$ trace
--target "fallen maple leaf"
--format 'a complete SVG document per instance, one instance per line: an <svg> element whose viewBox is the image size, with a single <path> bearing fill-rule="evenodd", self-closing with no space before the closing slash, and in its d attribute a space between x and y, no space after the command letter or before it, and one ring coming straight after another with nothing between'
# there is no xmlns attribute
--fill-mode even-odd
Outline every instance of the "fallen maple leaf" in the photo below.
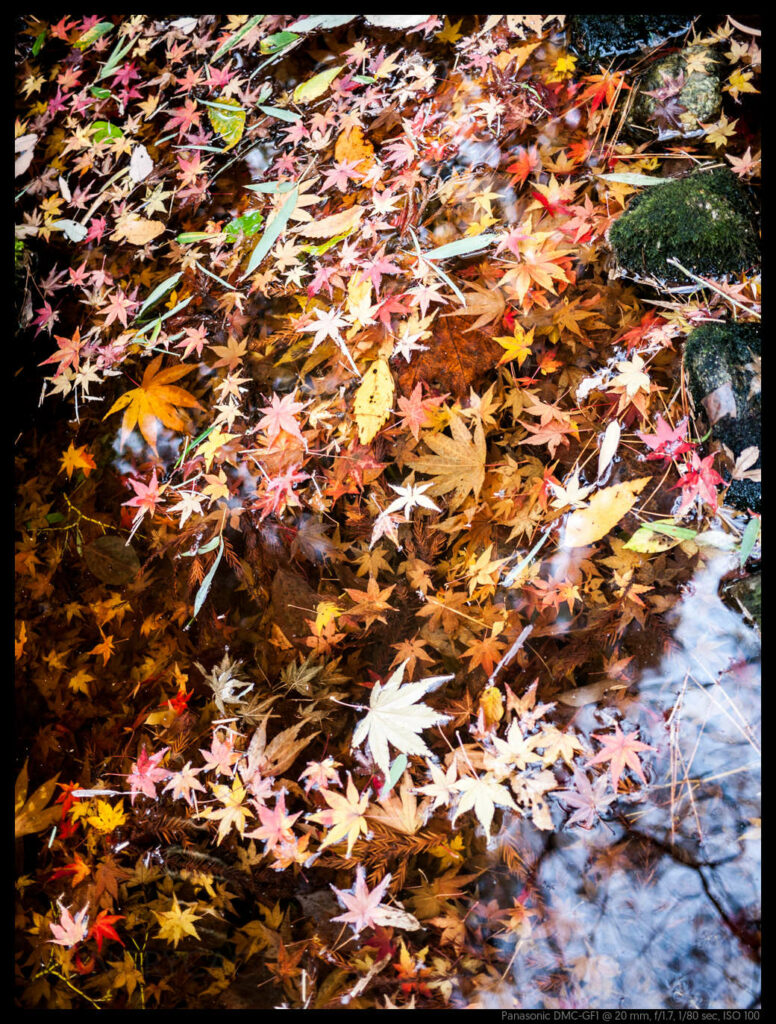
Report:
<svg viewBox="0 0 776 1024"><path fill-rule="evenodd" d="M440 434L424 433L423 440L435 454L431 456L422 456L409 461L416 471L432 475L437 478L428 492L432 497L453 492L449 508L453 510L463 503L470 492L478 498L485 476L486 444L481 422L476 422L473 437L461 419L453 415L450 419L452 439Z"/></svg>
<svg viewBox="0 0 776 1024"><path fill-rule="evenodd" d="M201 408L200 403L186 390L172 384L196 367L192 364L175 365L162 370L161 365L163 356L159 355L147 366L140 386L127 392L115 402L103 419L118 411L125 410L121 425L120 446L124 446L127 437L137 424L142 435L155 453L158 427L157 421L173 430L184 431L186 424L177 411L180 407Z"/></svg>
<svg viewBox="0 0 776 1024"><path fill-rule="evenodd" d="M616 793L620 777L625 767L631 767L645 785L647 781L637 753L649 750L654 752L655 748L637 740L635 731L626 735L622 732L619 725L615 725L615 735L603 734L592 734L593 737L603 744L603 749L586 763L591 766L609 761L613 788Z"/></svg>
<svg viewBox="0 0 776 1024"><path fill-rule="evenodd" d="M372 690L368 714L356 727L352 740L352 749L356 748L365 740L374 760L387 779L390 773L389 743L403 753L431 756L431 752L418 734L423 730L448 721L449 716L438 713L424 704L416 703L422 695L451 679L452 675L431 677L401 686L407 662L405 659L382 686L378 681Z"/></svg>
<svg viewBox="0 0 776 1024"><path fill-rule="evenodd" d="M601 490L592 497L588 506L573 512L566 523L564 538L564 546L570 548L587 546L602 538L617 524L636 502L636 497L650 481L651 477L644 477L636 480L624 482Z"/></svg>

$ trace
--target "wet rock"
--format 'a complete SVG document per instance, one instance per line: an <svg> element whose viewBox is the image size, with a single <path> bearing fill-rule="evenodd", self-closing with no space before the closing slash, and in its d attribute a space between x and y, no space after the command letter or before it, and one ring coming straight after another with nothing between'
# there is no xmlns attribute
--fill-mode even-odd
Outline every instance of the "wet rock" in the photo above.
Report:
<svg viewBox="0 0 776 1024"><path fill-rule="evenodd" d="M737 581L727 588L726 595L735 605L741 605L761 629L761 600L762 592L760 572L743 579Z"/></svg>
<svg viewBox="0 0 776 1024"><path fill-rule="evenodd" d="M720 72L723 63L720 55L712 46L694 45L656 61L639 82L629 121L630 132L642 140L657 137L657 141L680 137L688 138L704 134L702 123L712 122L718 117L722 100Z"/></svg>
<svg viewBox="0 0 776 1024"><path fill-rule="evenodd" d="M736 459L746 447L760 447L761 433L760 352L761 348L760 330L756 324L704 324L690 333L685 344L683 359L688 386L697 414L703 412L712 430L712 438L727 446ZM727 503L741 510L751 509L759 513L761 505L761 484L755 480L733 480L727 492ZM755 470L760 467L760 458L750 469Z"/></svg>
<svg viewBox="0 0 776 1024"><path fill-rule="evenodd" d="M580 56L593 63L602 59L634 52L640 49L654 47L668 39L684 33L689 28L692 19L683 14L646 14L624 15L574 14L567 19L572 47Z"/></svg>
<svg viewBox="0 0 776 1024"><path fill-rule="evenodd" d="M745 188L728 168L719 168L709 172L697 171L684 178L648 188L632 199L627 209L610 228L609 237L620 274L638 280L651 280L661 284L685 285L689 283L680 270L666 261L672 257L692 273L717 279L759 267L759 246L755 209Z"/></svg>

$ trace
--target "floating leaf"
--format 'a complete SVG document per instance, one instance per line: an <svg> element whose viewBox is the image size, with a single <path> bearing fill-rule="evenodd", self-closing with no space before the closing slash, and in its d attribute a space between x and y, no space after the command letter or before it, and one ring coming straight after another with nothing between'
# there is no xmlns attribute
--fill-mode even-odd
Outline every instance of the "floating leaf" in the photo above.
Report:
<svg viewBox="0 0 776 1024"><path fill-rule="evenodd" d="M52 797L60 773L44 783L27 799L29 781L27 760L24 765L15 783L15 838L44 830L62 817L62 810L61 806L46 807Z"/></svg>
<svg viewBox="0 0 776 1024"><path fill-rule="evenodd" d="M89 29L73 44L76 49L84 50L93 43L112 30L114 26L112 22L100 22Z"/></svg>
<svg viewBox="0 0 776 1024"><path fill-rule="evenodd" d="M296 112L271 106L260 105L259 108L264 114L289 123L295 122L301 119L301 115ZM259 186L246 186L256 191L260 190ZM286 185L291 183L282 183Z"/></svg>
<svg viewBox="0 0 776 1024"><path fill-rule="evenodd" d="M739 564L742 569L750 555L759 536L762 521L758 518L751 518L745 529L742 537L739 555Z"/></svg>
<svg viewBox="0 0 776 1024"><path fill-rule="evenodd" d="M103 582L112 585L122 585L131 582L140 570L140 561L133 548L125 543L122 538L114 534L100 537L83 549L83 557L90 571Z"/></svg>
<svg viewBox="0 0 776 1024"><path fill-rule="evenodd" d="M619 173L610 173L598 175L601 180L630 185L635 187L644 186L659 185L676 179L650 176L629 172L621 172Z"/></svg>
<svg viewBox="0 0 776 1024"><path fill-rule="evenodd" d="M470 237L462 238L422 254L425 259L439 260L459 256L466 256L480 251L499 239L495 233L486 233Z"/></svg>
<svg viewBox="0 0 776 1024"><path fill-rule="evenodd" d="M141 318L147 310L153 307L166 293L174 288L182 276L182 272L179 272L162 281L151 293L143 303L135 316L136 320Z"/></svg>
<svg viewBox="0 0 776 1024"><path fill-rule="evenodd" d="M295 88L293 95L293 102L300 104L305 104L313 101L323 95L331 84L342 71L343 66L326 69Z"/></svg>
<svg viewBox="0 0 776 1024"><path fill-rule="evenodd" d="M254 15L231 36L222 44L210 60L213 63L226 53L239 42L242 38L262 21L265 15Z"/></svg>
<svg viewBox="0 0 776 1024"><path fill-rule="evenodd" d="M213 128L225 141L224 151L228 151L236 145L242 137L244 131L246 119L246 112L233 97L219 98L216 103L207 103L209 120Z"/></svg>
<svg viewBox="0 0 776 1024"><path fill-rule="evenodd" d="M369 444L389 416L393 401L395 385L386 359L379 359L373 362L365 374L355 396L354 407L354 414L358 426L359 442L363 444Z"/></svg>
<svg viewBox="0 0 776 1024"><path fill-rule="evenodd" d="M343 162L347 161L355 163L358 169L364 174L374 162L374 146L366 137L363 130L360 126L356 125L343 131L339 136L335 145L334 157L337 162Z"/></svg>
<svg viewBox="0 0 776 1024"><path fill-rule="evenodd" d="M644 477L636 480L624 482L604 489L595 494L587 507L573 512L566 523L563 546L568 548L581 547L591 544L605 536L635 504L637 496L652 478Z"/></svg>
<svg viewBox="0 0 776 1024"><path fill-rule="evenodd" d="M268 225L264 233L254 249L249 260L248 267L243 275L243 279L255 271L285 228L296 206L298 195L298 187L295 187L290 194L276 215Z"/></svg>
<svg viewBox="0 0 776 1024"><path fill-rule="evenodd" d="M137 214L131 214L123 220L119 229L120 235L133 245L144 246L164 232L166 226L162 222L145 218Z"/></svg>
<svg viewBox="0 0 776 1024"><path fill-rule="evenodd" d="M131 180L136 183L142 182L151 172L154 166L153 162L145 146L141 144L134 147L130 161L130 168L129 172Z"/></svg>
<svg viewBox="0 0 776 1024"><path fill-rule="evenodd" d="M246 238L251 237L259 231L264 221L264 216L260 211L256 210L234 219L228 223L224 229L224 235L227 240L235 242L242 232Z"/></svg>
<svg viewBox="0 0 776 1024"><path fill-rule="evenodd" d="M354 19L357 15L313 15L302 18L295 22L289 27L291 31L303 33L314 31L319 31L331 29L348 23Z"/></svg>
<svg viewBox="0 0 776 1024"><path fill-rule="evenodd" d="M298 39L300 35L287 31L283 31L266 37L260 41L260 50L262 54L268 55L276 53L285 48Z"/></svg>
<svg viewBox="0 0 776 1024"><path fill-rule="evenodd" d="M197 616L208 594L214 578L217 569L223 555L224 548L223 537L221 537L217 554L215 559L208 572L202 581L195 598L192 617L192 621Z"/></svg>
<svg viewBox="0 0 776 1024"><path fill-rule="evenodd" d="M78 243L84 240L89 230L83 225L69 219L55 221L51 227L61 230L69 240Z"/></svg>
<svg viewBox="0 0 776 1024"><path fill-rule="evenodd" d="M365 20L370 26L392 29L410 30L418 27L430 19L430 15L366 15Z"/></svg>
<svg viewBox="0 0 776 1024"><path fill-rule="evenodd" d="M96 121L93 126L94 130L93 140L96 144L105 141L112 141L119 138L122 138L124 134L121 128L107 121Z"/></svg>
<svg viewBox="0 0 776 1024"><path fill-rule="evenodd" d="M365 211L364 207L354 206L349 209L317 221L313 220L300 226L296 231L307 238L324 239L350 231L358 224Z"/></svg>
<svg viewBox="0 0 776 1024"><path fill-rule="evenodd" d="M651 554L665 551L677 545L683 540L690 540L696 538L696 531L678 526L671 520L666 521L656 521L652 523L642 525L623 547L640 553Z"/></svg>

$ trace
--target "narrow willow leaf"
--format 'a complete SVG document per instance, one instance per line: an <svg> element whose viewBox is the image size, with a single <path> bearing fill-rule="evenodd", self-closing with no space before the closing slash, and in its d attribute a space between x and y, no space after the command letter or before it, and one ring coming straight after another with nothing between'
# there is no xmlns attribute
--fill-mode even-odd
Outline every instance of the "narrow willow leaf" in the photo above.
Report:
<svg viewBox="0 0 776 1024"><path fill-rule="evenodd" d="M743 568L753 549L759 535L762 521L758 518L751 518L745 529L742 537L739 555L739 563L741 568Z"/></svg>
<svg viewBox="0 0 776 1024"><path fill-rule="evenodd" d="M92 27L86 32L73 44L77 49L84 50L98 39L110 32L114 27L112 22L100 22Z"/></svg>
<svg viewBox="0 0 776 1024"><path fill-rule="evenodd" d="M254 15L239 29L227 40L222 44L211 59L211 63L216 61L225 54L233 47L250 31L262 21L265 15Z"/></svg>
<svg viewBox="0 0 776 1024"><path fill-rule="evenodd" d="M383 799L388 795L404 772L408 764L408 759L406 755L402 753L392 763L386 784L380 792L380 798Z"/></svg>
<svg viewBox="0 0 776 1024"><path fill-rule="evenodd" d="M125 40L120 39L114 48L106 63L102 68L98 76L98 81L107 78L113 72L123 58L128 55L129 51L134 47L137 37Z"/></svg>
<svg viewBox="0 0 776 1024"><path fill-rule="evenodd" d="M196 595L193 610L192 621L198 614L207 596L211 586L217 569L223 555L224 548L223 537L219 537L220 542L217 555L210 569L203 580Z"/></svg>
<svg viewBox="0 0 776 1024"><path fill-rule="evenodd" d="M301 104L305 104L314 101L324 94L335 79L342 72L343 66L326 69L310 79L296 87L293 94L293 102Z"/></svg>
<svg viewBox="0 0 776 1024"><path fill-rule="evenodd" d="M143 314L162 298L166 293L174 288L182 276L182 272L178 272L165 280L157 286L143 303L135 316L135 320L142 318Z"/></svg>
<svg viewBox="0 0 776 1024"><path fill-rule="evenodd" d="M635 186L635 187L644 186L658 185L672 181L675 179L650 176L628 172L623 172L619 173L610 173L598 175L601 180Z"/></svg>
<svg viewBox="0 0 776 1024"><path fill-rule="evenodd" d="M298 190L295 186L275 217L270 223L251 254L247 269L242 279L254 272L268 253L285 228L296 205L298 196Z"/></svg>
<svg viewBox="0 0 776 1024"><path fill-rule="evenodd" d="M248 185L244 187L251 191L264 194L284 194L292 190L295 186L293 182L283 181L274 181Z"/></svg>
<svg viewBox="0 0 776 1024"><path fill-rule="evenodd" d="M302 117L299 113L271 106L261 105L258 108L266 115L287 122L292 123L297 121Z"/></svg>
<svg viewBox="0 0 776 1024"><path fill-rule="evenodd" d="M424 253L422 258L438 260L459 256L465 256L482 250L497 240L498 236L494 233L486 233L471 237L462 238Z"/></svg>

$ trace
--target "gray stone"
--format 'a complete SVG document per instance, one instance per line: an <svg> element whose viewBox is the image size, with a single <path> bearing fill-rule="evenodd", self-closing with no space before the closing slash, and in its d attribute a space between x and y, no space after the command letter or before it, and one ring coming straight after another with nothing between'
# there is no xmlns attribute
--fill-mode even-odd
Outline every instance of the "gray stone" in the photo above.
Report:
<svg viewBox="0 0 776 1024"><path fill-rule="evenodd" d="M688 30L692 19L684 14L643 14L627 15L573 14L568 17L571 44L575 51L588 63L594 63L602 59L635 52L639 49L653 47Z"/></svg>
<svg viewBox="0 0 776 1024"><path fill-rule="evenodd" d="M761 343L759 327L754 323L703 324L690 333L685 344L683 358L688 388L697 414L703 414L712 430L712 439L728 447L736 459L745 448L761 446L761 422L760 361ZM738 509L759 512L761 507L761 484L755 480L732 480L727 493L727 503ZM760 469L761 461L759 457L750 469Z"/></svg>
<svg viewBox="0 0 776 1024"><path fill-rule="evenodd" d="M694 45L660 59L643 75L638 84L629 119L630 132L642 140L657 137L657 141L680 137L702 136L705 130L701 125L716 121L720 111L722 100L720 72L723 63L720 54L709 46ZM700 64L703 70L694 70Z"/></svg>

